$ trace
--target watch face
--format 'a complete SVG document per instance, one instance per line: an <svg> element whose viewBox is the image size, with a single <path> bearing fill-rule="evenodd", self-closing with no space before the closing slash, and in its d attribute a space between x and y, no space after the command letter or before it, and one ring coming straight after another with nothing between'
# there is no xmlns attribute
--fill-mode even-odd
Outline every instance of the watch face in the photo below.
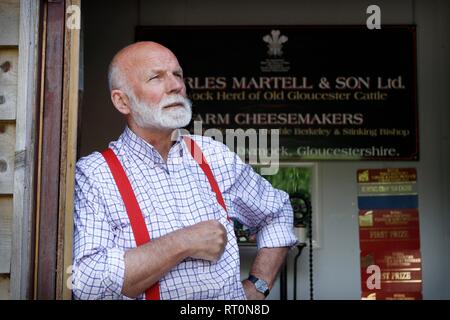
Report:
<svg viewBox="0 0 450 320"><path fill-rule="evenodd" d="M255 285L256 289L260 292L265 293L266 290L268 290L268 286L266 282L260 279L257 280L259 281L256 281Z"/></svg>

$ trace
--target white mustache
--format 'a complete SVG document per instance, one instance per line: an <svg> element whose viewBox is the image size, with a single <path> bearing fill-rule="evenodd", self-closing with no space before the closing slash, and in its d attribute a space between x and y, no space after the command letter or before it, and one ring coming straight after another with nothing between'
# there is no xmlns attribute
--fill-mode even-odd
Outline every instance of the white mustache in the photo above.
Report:
<svg viewBox="0 0 450 320"><path fill-rule="evenodd" d="M159 102L158 107L159 109L163 109L169 106L174 105L182 105L185 109L189 109L191 106L191 101L187 98L181 95L177 94L173 94L164 98Z"/></svg>

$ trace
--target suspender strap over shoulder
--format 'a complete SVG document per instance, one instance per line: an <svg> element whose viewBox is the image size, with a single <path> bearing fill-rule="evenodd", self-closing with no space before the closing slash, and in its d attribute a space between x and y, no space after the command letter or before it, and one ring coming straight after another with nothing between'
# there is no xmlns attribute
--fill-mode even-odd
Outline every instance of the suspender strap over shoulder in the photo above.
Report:
<svg viewBox="0 0 450 320"><path fill-rule="evenodd" d="M150 242L150 235L145 222L144 217L138 203L135 195L128 178L119 160L111 148L106 149L102 154L106 161L111 171L122 198L129 218L137 246ZM159 282L156 282L152 287L146 290L145 294L146 300L160 300L160 291Z"/></svg>
<svg viewBox="0 0 450 320"><path fill-rule="evenodd" d="M206 160L205 156L196 142L188 136L183 136L185 142L193 158L197 162L204 173L206 175L212 189L216 196L218 203L222 206L225 211L227 211L227 208L220 190L216 180L209 165ZM230 220L230 219L227 213L227 219Z"/></svg>

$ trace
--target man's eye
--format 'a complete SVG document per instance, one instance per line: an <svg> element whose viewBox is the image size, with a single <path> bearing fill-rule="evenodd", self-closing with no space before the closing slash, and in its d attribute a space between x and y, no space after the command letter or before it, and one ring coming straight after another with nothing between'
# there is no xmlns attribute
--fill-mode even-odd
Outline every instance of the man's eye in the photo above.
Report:
<svg viewBox="0 0 450 320"><path fill-rule="evenodd" d="M149 81L159 78L159 75L156 75L149 77L147 81Z"/></svg>

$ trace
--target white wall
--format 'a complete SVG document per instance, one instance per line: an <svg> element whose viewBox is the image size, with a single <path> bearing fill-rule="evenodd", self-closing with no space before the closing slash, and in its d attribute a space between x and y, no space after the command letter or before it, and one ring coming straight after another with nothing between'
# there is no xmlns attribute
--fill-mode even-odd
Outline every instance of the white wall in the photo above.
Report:
<svg viewBox="0 0 450 320"><path fill-rule="evenodd" d="M450 191L449 105L450 101L450 4L446 1L404 1L376 1L381 8L382 24L417 24L418 54L418 93L421 154L420 162L320 162L319 167L320 178L319 195L322 211L321 248L314 251L315 299L360 299L359 245L356 198L356 170L360 168L393 167L416 167L418 172L420 225L421 229L421 249L423 261L423 294L426 299L450 299ZM203 0L180 0L163 2L138 0L126 1L83 1L85 52L85 89L82 119L81 155L104 148L108 142L119 135L123 127L122 120L110 103L106 83L106 68L115 51L133 41L135 25L194 25L347 24L365 24L367 6L373 2L352 0L340 1L272 1L264 0L219 2ZM307 251L300 259L299 283L299 298L304 299L308 298L308 278ZM247 273L253 253L250 249L242 249L243 259L242 264L243 274ZM292 252L289 262L289 297L292 295ZM278 299L278 282L269 298Z"/></svg>

